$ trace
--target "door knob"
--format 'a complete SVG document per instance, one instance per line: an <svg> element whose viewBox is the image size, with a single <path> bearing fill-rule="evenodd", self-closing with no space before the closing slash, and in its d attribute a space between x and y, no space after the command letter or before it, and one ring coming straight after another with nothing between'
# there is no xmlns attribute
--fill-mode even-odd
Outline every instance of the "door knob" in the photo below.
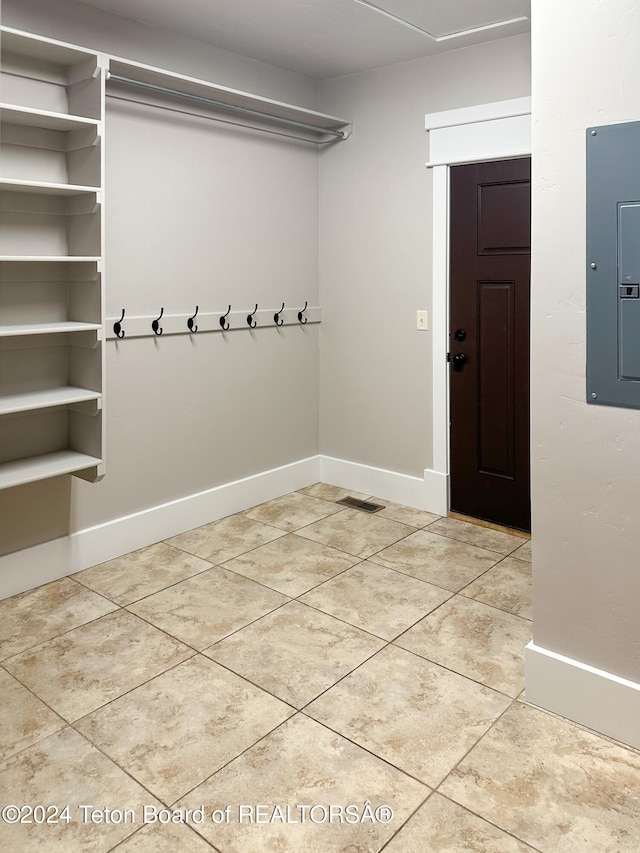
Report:
<svg viewBox="0 0 640 853"><path fill-rule="evenodd" d="M457 329L454 334L454 337L457 342L461 342L465 340L466 338L466 331L463 329Z"/></svg>
<svg viewBox="0 0 640 853"><path fill-rule="evenodd" d="M465 353L456 353L452 358L452 362L454 371L458 372L462 371L463 366L467 359Z"/></svg>

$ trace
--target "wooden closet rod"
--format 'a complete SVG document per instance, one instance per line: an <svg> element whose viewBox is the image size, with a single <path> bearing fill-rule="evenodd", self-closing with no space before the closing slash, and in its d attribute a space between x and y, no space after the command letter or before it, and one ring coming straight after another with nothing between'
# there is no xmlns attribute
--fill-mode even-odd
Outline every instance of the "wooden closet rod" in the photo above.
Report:
<svg viewBox="0 0 640 853"><path fill-rule="evenodd" d="M348 138L348 133L341 130L320 127L296 120L275 115L245 107L230 104L220 101L189 93L158 85L137 80L108 72L107 79L118 83L197 102L208 106L212 106L239 113L259 118L272 120L280 123L318 133L335 136L339 141Z"/></svg>

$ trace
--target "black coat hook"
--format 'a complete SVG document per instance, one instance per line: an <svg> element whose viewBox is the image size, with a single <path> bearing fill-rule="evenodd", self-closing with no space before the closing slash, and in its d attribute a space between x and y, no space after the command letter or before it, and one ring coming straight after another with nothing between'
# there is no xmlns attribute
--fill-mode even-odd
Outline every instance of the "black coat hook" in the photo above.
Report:
<svg viewBox="0 0 640 853"><path fill-rule="evenodd" d="M122 327L122 323L124 319L125 315L125 310L123 307L121 316L119 320L114 323L113 330L117 338L121 339L125 337L125 333Z"/></svg>
<svg viewBox="0 0 640 853"><path fill-rule="evenodd" d="M152 329L156 335L162 335L164 330L160 327L159 322L163 315L164 309L162 306L160 314L156 320L152 321Z"/></svg>
<svg viewBox="0 0 640 853"><path fill-rule="evenodd" d="M230 324L226 320L231 310L231 305L229 305L227 311L224 315L220 317L219 322L222 329L226 331L230 328Z"/></svg>
<svg viewBox="0 0 640 853"><path fill-rule="evenodd" d="M303 308L298 313L298 319L301 324L305 324L309 321L306 317L302 317L307 308L308 303L306 300Z"/></svg>
<svg viewBox="0 0 640 853"><path fill-rule="evenodd" d="M247 324L248 324L250 328L255 328L257 326L257 322L253 318L258 309L258 304L256 303L254 310L254 311L247 315Z"/></svg>
<svg viewBox="0 0 640 853"><path fill-rule="evenodd" d="M285 305L284 301L280 310L274 314L274 323L278 326L282 326L284 321L283 320L280 316L284 309Z"/></svg>
<svg viewBox="0 0 640 853"><path fill-rule="evenodd" d="M195 314L188 318L187 322L187 326L190 332L198 332L198 326L193 324L196 316L197 316L200 307L196 304Z"/></svg>

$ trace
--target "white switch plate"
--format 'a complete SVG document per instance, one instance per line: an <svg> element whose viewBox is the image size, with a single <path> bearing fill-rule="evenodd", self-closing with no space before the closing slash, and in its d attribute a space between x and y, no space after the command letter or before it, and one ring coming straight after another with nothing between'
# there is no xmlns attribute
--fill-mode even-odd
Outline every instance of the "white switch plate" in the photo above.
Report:
<svg viewBox="0 0 640 853"><path fill-rule="evenodd" d="M428 312L425 310L417 310L417 330L428 330Z"/></svg>

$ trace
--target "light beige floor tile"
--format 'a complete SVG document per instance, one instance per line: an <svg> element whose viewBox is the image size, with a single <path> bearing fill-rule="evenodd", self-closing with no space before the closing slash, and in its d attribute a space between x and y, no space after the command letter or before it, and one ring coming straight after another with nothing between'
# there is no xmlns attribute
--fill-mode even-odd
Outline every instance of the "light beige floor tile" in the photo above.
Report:
<svg viewBox="0 0 640 853"><path fill-rule="evenodd" d="M441 518L429 527L430 532L438 533L449 538L507 555L522 545L523 539L517 536L498 531L468 522L450 518Z"/></svg>
<svg viewBox="0 0 640 853"><path fill-rule="evenodd" d="M116 609L116 605L84 587L71 578L64 578L0 601L0 659L5 659L73 628L91 621Z"/></svg>
<svg viewBox="0 0 640 853"><path fill-rule="evenodd" d="M2 699L2 711L0 715L0 762L28 747L65 726L65 722L4 670L0 668L0 695Z"/></svg>
<svg viewBox="0 0 640 853"><path fill-rule="evenodd" d="M130 605L129 609L166 632L199 650L204 648L287 602L287 597L227 570L217 567Z"/></svg>
<svg viewBox="0 0 640 853"><path fill-rule="evenodd" d="M181 803L188 807L205 802L231 805L229 824L216 825L210 822L196 829L219 849L227 853L256 853L264 851L287 851L298 853L344 853L348 851L377 851L429 793L429 789L303 715L298 715L285 723L186 797ZM338 819L322 821L323 813L320 808L314 811L315 823L309 818L309 809L303 812L297 807L315 805L328 810L330 805L339 806L356 805L360 816L368 800L373 810L384 805L391 806L394 814L390 822L340 823ZM280 822L277 818L269 822L250 824L245 810L243 820L239 820L239 805L252 806L264 804L270 816L275 806L280 806L286 821L286 805L290 806L290 822ZM302 812L307 819L293 822Z"/></svg>
<svg viewBox="0 0 640 853"><path fill-rule="evenodd" d="M431 524L441 517L435 514L399 504L380 498L374 497L370 499L372 502L384 505L384 509L377 514L383 517L388 518L419 529Z"/></svg>
<svg viewBox="0 0 640 853"><path fill-rule="evenodd" d="M515 698L520 693L524 685L524 648L531 638L531 624L527 621L484 604L457 595L443 604L438 610L427 616L395 641L397 645Z"/></svg>
<svg viewBox="0 0 640 853"><path fill-rule="evenodd" d="M530 620L533 618L532 603L531 563L511 557L507 557L463 590L463 595L485 603Z"/></svg>
<svg viewBox="0 0 640 853"><path fill-rule="evenodd" d="M369 495L324 483L317 483L299 490L300 493L305 494L331 502L335 502L346 497L352 497L362 500L367 500Z"/></svg>
<svg viewBox="0 0 640 853"><path fill-rule="evenodd" d="M374 562L405 573L449 590L453 592L457 592L497 562L501 557L495 552L452 540L425 530L420 530L371 557Z"/></svg>
<svg viewBox="0 0 640 853"><path fill-rule="evenodd" d="M173 803L294 713L288 706L208 659L198 656L157 677L76 723L76 728L132 776L166 804Z"/></svg>
<svg viewBox="0 0 640 853"><path fill-rule="evenodd" d="M297 602L292 602L206 650L205 654L296 707L302 707L384 645L382 641L336 619Z"/></svg>
<svg viewBox="0 0 640 853"><path fill-rule="evenodd" d="M517 702L504 715L443 784L443 793L545 853L635 853L638 849L638 828L640 824L640 755L555 717Z"/></svg>
<svg viewBox="0 0 640 853"><path fill-rule="evenodd" d="M76 720L192 655L192 650L125 611L120 610L69 632L8 660L3 664L10 672L66 720Z"/></svg>
<svg viewBox="0 0 640 853"><path fill-rule="evenodd" d="M534 849L435 792L384 849L384 853L528 853Z"/></svg>
<svg viewBox="0 0 640 853"><path fill-rule="evenodd" d="M10 824L0 821L0 849L9 853L96 853L109 850L141 825L144 804L161 806L155 799L74 730L66 728L0 764L0 789L4 794L3 801L19 804L55 805L61 810L69 805L69 822L58 819L58 824ZM80 810L79 805L91 806L95 809L131 809L133 814L122 815L122 823L116 823L117 815L112 811L113 823L97 823L97 818L91 818L92 809ZM52 820L54 812L47 812Z"/></svg>
<svg viewBox="0 0 640 853"><path fill-rule="evenodd" d="M366 561L330 580L301 597L301 601L364 630L388 640L393 639L450 597L451 593L438 587L368 561Z"/></svg>
<svg viewBox="0 0 640 853"><path fill-rule="evenodd" d="M512 556L518 559L523 560L530 562L532 561L532 540L527 541L516 550L512 554Z"/></svg>
<svg viewBox="0 0 640 853"><path fill-rule="evenodd" d="M501 694L476 684L401 649L387 647L306 708L306 713L385 760L434 788L485 732L509 704L509 700Z"/></svg>
<svg viewBox="0 0 640 853"><path fill-rule="evenodd" d="M82 571L74 576L79 582L110 599L120 605L126 605L212 567L211 563L172 547L163 543L158 543Z"/></svg>
<svg viewBox="0 0 640 853"><path fill-rule="evenodd" d="M188 824L172 823L161 824L157 822L144 827L128 838L113 851L113 853L212 853L213 849L203 838L190 828L191 820ZM201 819L199 813L197 819ZM209 815L205 819L210 820Z"/></svg>
<svg viewBox="0 0 640 853"><path fill-rule="evenodd" d="M343 507L297 491L255 507L245 513L246 517L274 526L287 532L291 532L340 511Z"/></svg>
<svg viewBox="0 0 640 853"><path fill-rule="evenodd" d="M381 518L377 515L368 515L358 510L346 509L297 531L299 535L360 557L366 558L413 532L413 528L385 518Z"/></svg>
<svg viewBox="0 0 640 853"><path fill-rule="evenodd" d="M263 584L290 597L296 597L355 564L360 559L345 553L294 534L290 534L225 563L223 567Z"/></svg>
<svg viewBox="0 0 640 853"><path fill-rule="evenodd" d="M284 532L251 519L242 514L237 514L208 524L166 540L168 544L216 564L224 562L284 535Z"/></svg>

